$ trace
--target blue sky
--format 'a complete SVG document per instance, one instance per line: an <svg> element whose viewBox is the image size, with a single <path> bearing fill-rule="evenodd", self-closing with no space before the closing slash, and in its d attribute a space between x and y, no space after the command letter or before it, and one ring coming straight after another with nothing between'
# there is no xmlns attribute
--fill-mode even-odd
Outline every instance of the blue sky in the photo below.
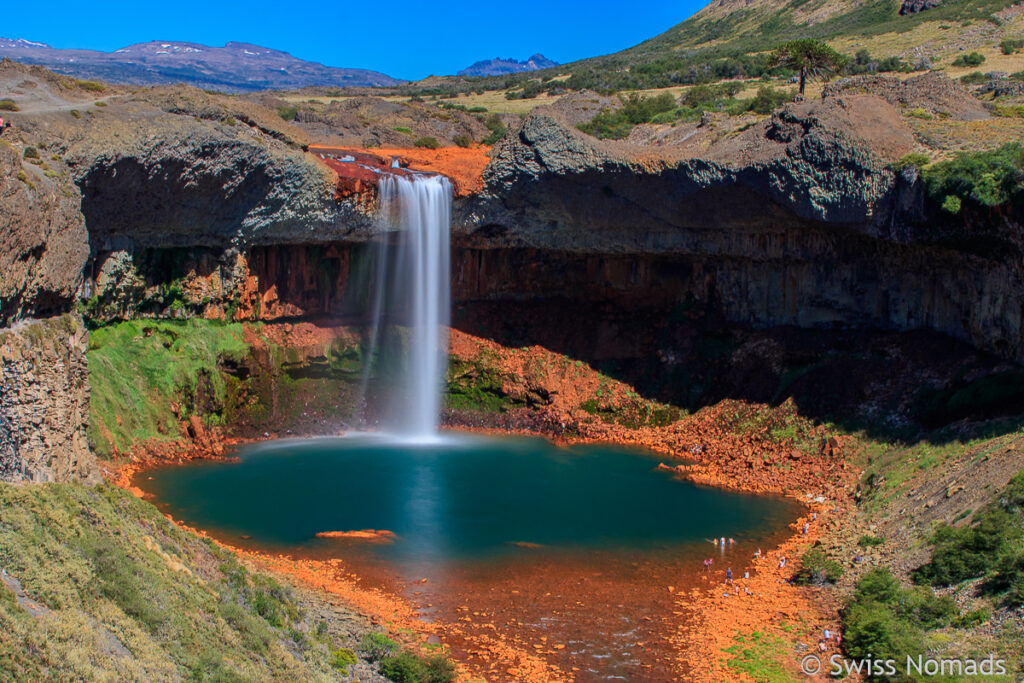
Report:
<svg viewBox="0 0 1024 683"><path fill-rule="evenodd" d="M400 78L415 79L432 74L451 74L477 60L498 56L524 59L537 51L561 63L627 48L678 23L704 6L702 0L650 0L634 3L606 0L538 2L453 2L338 0L312 0L240 3L221 0L162 2L93 2L50 0L43 5L37 2L6 2L0 20L0 36L45 42L55 47L113 50L129 44L151 40L188 41L220 46L229 41L247 42L287 51L298 57L334 66L369 68Z"/></svg>

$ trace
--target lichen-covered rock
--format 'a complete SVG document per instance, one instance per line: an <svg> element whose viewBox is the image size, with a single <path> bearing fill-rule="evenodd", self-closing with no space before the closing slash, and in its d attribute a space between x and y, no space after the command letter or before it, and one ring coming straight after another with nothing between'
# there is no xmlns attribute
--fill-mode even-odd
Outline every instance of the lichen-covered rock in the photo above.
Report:
<svg viewBox="0 0 1024 683"><path fill-rule="evenodd" d="M79 318L70 315L46 320L24 322L13 328L0 329L0 481L98 481L99 475L95 459L89 448L86 435L89 411L89 388L86 355L88 333Z"/></svg>

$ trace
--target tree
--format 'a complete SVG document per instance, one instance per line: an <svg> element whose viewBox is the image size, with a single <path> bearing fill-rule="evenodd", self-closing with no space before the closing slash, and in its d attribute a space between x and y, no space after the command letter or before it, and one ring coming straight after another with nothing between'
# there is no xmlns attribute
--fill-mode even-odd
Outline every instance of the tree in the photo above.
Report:
<svg viewBox="0 0 1024 683"><path fill-rule="evenodd" d="M785 43L777 47L772 54L771 63L777 67L781 66L799 71L799 91L802 96L805 90L805 86L807 78L825 80L832 75L838 72L845 66L846 58L821 41L810 39L800 39Z"/></svg>

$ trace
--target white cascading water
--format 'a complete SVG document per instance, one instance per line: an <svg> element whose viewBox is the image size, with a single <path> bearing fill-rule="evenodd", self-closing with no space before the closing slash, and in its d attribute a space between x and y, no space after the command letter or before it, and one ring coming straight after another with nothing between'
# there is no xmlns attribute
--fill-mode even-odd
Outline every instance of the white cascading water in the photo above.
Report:
<svg viewBox="0 0 1024 683"><path fill-rule="evenodd" d="M441 400L447 367L447 334L450 312L450 275L449 240L452 185L444 176L412 175L408 176L384 175L379 184L382 218L397 235L397 243L393 251L383 241L379 243L375 255L375 284L371 304L371 322L367 370L364 376L364 391L369 378L369 363L375 355L385 315L409 330L408 355L384 425L387 429L415 439L429 439L436 436L441 412Z"/></svg>

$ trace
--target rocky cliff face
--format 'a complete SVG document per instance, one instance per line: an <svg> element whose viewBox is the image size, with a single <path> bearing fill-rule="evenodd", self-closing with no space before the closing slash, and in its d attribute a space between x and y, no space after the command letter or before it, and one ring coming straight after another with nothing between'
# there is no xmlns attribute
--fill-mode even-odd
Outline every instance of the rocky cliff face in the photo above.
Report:
<svg viewBox="0 0 1024 683"><path fill-rule="evenodd" d="M58 313L70 309L83 277L82 270L89 253L88 239L85 226L79 207L79 194L74 186L32 164L22 162L20 151L0 144L0 245L0 327L25 317Z"/></svg>
<svg viewBox="0 0 1024 683"><path fill-rule="evenodd" d="M913 170L893 171L888 165L914 149L915 139L898 108L901 102L928 102L954 116L970 120L987 115L979 105L969 106L930 75L903 87L878 79L845 83L824 100L789 105L748 130L722 135L705 124L694 126L687 140L666 150L593 139L572 127L573 116L555 106L535 110L498 146L486 171L484 191L459 208L458 243L483 249L529 249L583 254L574 264L552 266L559 275L544 293L524 281L523 274L538 272L513 255L479 255L478 264L455 275L482 296L590 295L596 291L621 292L629 286L675 305L691 299L712 306L728 321L759 326L843 327L862 326L901 330L932 329L1004 356L1024 361L1024 345L1020 340L1024 285L1019 242L1011 225L988 231L1003 247L979 252L975 227L952 235L924 218L921 187ZM601 274L615 271L628 279L618 282ZM496 263L518 261L499 275ZM490 274L484 279L473 274L486 267Z"/></svg>
<svg viewBox="0 0 1024 683"><path fill-rule="evenodd" d="M97 481L99 477L94 456L90 452L86 437L89 409L88 371L85 354L89 336L79 317L63 316L48 320L23 323L14 328L0 330L0 474L0 481L57 481L76 480Z"/></svg>

